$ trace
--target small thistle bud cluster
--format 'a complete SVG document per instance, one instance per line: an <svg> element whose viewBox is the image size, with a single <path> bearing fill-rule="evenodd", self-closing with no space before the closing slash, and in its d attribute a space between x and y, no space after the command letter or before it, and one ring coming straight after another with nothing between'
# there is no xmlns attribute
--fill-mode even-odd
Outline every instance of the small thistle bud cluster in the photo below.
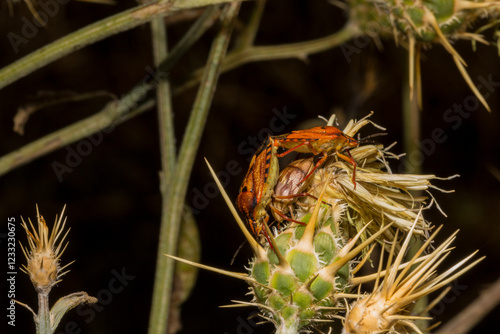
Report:
<svg viewBox="0 0 500 334"><path fill-rule="evenodd" d="M445 286L478 263L482 258L468 264L474 253L442 273L439 266L451 252L456 233L439 245L434 245L434 239L441 228L436 228L422 216L425 210L436 204L429 190L438 188L430 182L440 179L433 175L392 174L387 161L398 157L381 145L353 138L367 123L378 127L367 118L350 122L343 131L329 128L333 139L342 136L358 142L358 147L346 149L339 145L337 150L327 156L314 168L315 156L297 159L271 179L275 185L273 199L266 198L268 212L264 212L256 205L244 207L247 211L260 210L259 215L264 217L270 211L277 220L272 232L266 220L246 222L260 225L262 234L253 236L238 215L210 165L209 169L255 254L246 273L236 273L208 267L168 255L175 259L246 281L249 285L252 301L239 301L237 306L247 305L259 308L262 318L274 324L277 333L290 334L315 330L326 333L340 333L339 324L345 334L397 333L422 332L417 320L429 319L423 314L414 312L413 307L416 301ZM405 258L416 237L422 241L422 245L409 260ZM249 196L263 188L259 184L246 182L244 189ZM359 275L360 269L366 267L368 263L379 267L372 274ZM258 153L264 167L266 156L272 156L273 151L262 151ZM321 134L322 128L313 128L310 133L299 132L303 136ZM297 133L275 137L283 141L296 138ZM325 149L330 142L322 143L314 143L318 149ZM259 179L269 187L269 178L259 174ZM372 259L373 249L379 249L379 259ZM430 198L416 194L411 191L427 192ZM363 290L367 282L374 286L371 291ZM251 166L252 174L259 170Z"/></svg>
<svg viewBox="0 0 500 334"><path fill-rule="evenodd" d="M378 0L371 1L361 0L349 0L347 6L341 6L349 12L350 24L361 32L371 37L380 45L379 38L394 38L396 43L400 43L409 50L409 84L412 93L415 82L420 104L421 94L419 64L421 46L428 47L434 44L441 44L452 57L456 66L471 89L488 111L490 111L489 106L466 71L466 63L452 45L453 41L462 39L472 41L473 45L477 42L485 44L490 44L481 33L489 29L494 29L497 46L500 46L498 18L500 14L500 5L498 1L486 0L471 1L459 0L426 0L422 1ZM483 24L479 27L473 27L477 24Z"/></svg>

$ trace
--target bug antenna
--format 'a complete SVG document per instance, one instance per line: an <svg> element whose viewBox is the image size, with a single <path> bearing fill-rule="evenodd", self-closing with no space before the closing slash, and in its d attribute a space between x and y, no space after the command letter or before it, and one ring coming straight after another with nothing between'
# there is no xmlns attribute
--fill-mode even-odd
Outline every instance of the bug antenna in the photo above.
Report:
<svg viewBox="0 0 500 334"><path fill-rule="evenodd" d="M380 145L381 143L377 141L373 140L371 140L371 138L383 136L387 135L387 133L375 133L377 134L372 134L362 138L358 139L359 143L361 144L365 144L370 143L376 145Z"/></svg>

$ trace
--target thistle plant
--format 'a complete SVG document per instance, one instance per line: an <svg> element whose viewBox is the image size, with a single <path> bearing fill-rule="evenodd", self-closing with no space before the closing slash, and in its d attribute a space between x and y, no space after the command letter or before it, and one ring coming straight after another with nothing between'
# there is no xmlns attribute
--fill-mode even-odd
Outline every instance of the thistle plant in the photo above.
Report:
<svg viewBox="0 0 500 334"><path fill-rule="evenodd" d="M364 145L351 151L358 164L355 190L352 181L353 165L331 156L316 172L306 191L310 196L301 196L292 205L293 216L299 221L289 222L284 221L272 230L264 223L269 238L259 238L259 242L248 232L210 166L209 167L235 218L254 251L255 255L249 262L247 273L236 273L208 267L168 255L175 259L246 281L253 297L251 301L235 301L236 305L242 304L259 308L262 318L274 324L277 333L297 333L315 328L330 333L337 328L331 323L340 322L343 326L343 333L362 334L391 332L405 334L406 328L422 334L425 328L419 328L415 321L427 317L412 313L411 304L423 297L442 288L482 260L466 265L474 253L438 275L438 266L451 252L450 245L455 238L456 232L440 245L431 245L440 228L435 228L423 218L423 213L435 200L426 203L425 197L411 197L411 190L427 190L432 187L430 181L437 178L433 175L391 174L386 159L396 156L380 145ZM370 257L377 244L381 250L377 272L369 275L358 275L359 270L367 264L376 262ZM409 262L403 262L410 242L415 235L425 241ZM365 118L358 122L350 121L344 132L352 136L370 121ZM375 282L373 292L362 291L362 283ZM387 263L383 271L384 258ZM399 237L406 233L404 240Z"/></svg>
<svg viewBox="0 0 500 334"><path fill-rule="evenodd" d="M36 229L29 218L29 225L23 220L22 226L27 234L28 242L28 248L20 244L28 263L20 268L28 275L38 295L38 313L35 313L31 307L23 303L15 301L20 305L32 312L36 327L36 334L47 334L54 333L63 316L69 311L81 304L90 303L96 303L97 299L88 295L85 291L70 294L61 298L49 309L49 295L53 287L62 281L62 277L68 273L66 269L72 262L65 265L61 265L61 257L68 244L65 240L69 232L69 229L65 231L66 218L64 218L64 207L58 219L57 215L55 221L52 231L50 231L42 215L39 214L37 206L37 224Z"/></svg>
<svg viewBox="0 0 500 334"><path fill-rule="evenodd" d="M27 144L21 142L0 159L0 176L48 154L112 128L153 108L158 108L161 167L159 187L162 197L162 216L158 244L158 257L148 333L162 334L173 328L173 315L177 310L171 294L174 278L174 266L162 254L173 254L183 246L178 240L185 219L183 213L189 181L215 91L220 91L217 83L220 75L247 63L294 58L303 60L314 54L337 48L365 34L373 38L377 45L382 38L392 39L409 51L409 92L421 98L420 58L424 50L438 43L447 50L462 75L483 105L489 107L466 70L465 61L454 47L455 40L470 40L473 45L498 41L499 3L487 0L467 1L331 0L348 12L348 22L340 30L324 35L302 29L286 43L259 38L267 33L260 21L266 14L266 1L246 2L242 11L250 10L239 17L240 0L159 0L134 2L134 6L106 18L98 17L76 31L66 28L56 33L61 37L38 49L31 49L35 42L22 50L29 53L0 69L0 89L13 84L43 67L85 47L147 23L151 23L152 50L155 72L174 74L163 76L158 84L145 88L142 71L125 94L119 95L114 86L105 87L115 99L93 115L54 130ZM357 170L334 154L311 176L304 191L310 196L297 197L287 202L282 212L300 223L284 220L264 229L270 239L252 236L231 207L234 216L255 253L246 272L240 273L217 270L222 273L245 281L249 284L253 299L236 303L257 307L264 318L275 325L278 332L292 333L322 327L324 332L339 332L329 322L343 325L345 332L358 333L424 331L415 321L425 316L412 308L414 301L441 288L475 264L465 265L467 259L440 275L438 265L451 251L448 240L441 246L433 244L435 226L426 218L426 210L437 205L430 190L448 192L435 186L441 179L432 175L392 173L389 161L398 158L389 148L376 144L365 144L350 151L358 166ZM38 332L52 332L65 312L78 303L96 301L82 292L61 298L49 311L48 293L64 276L66 267L60 264L64 247L61 217L50 234L43 217L38 216L38 230L25 223L30 247L23 248L29 261L25 267L39 295L39 312L33 312ZM199 85L198 92L193 100L188 124L184 130L175 129L173 114L179 113L180 99L174 102L171 98ZM208 30L212 40L209 56L201 61L207 46L192 52L197 58L192 64L204 64L199 69L176 65ZM37 0L6 0L11 10L13 4L28 6L39 26L48 23L37 13ZM365 125L373 124L366 118L358 122L350 122L343 132L354 137ZM410 238L421 241L426 247L417 247L417 255L404 260ZM166 25L182 38L172 38L176 45L167 45ZM198 17L185 33L171 22L187 22ZM376 272L363 276L358 273L370 265L378 267ZM252 105L252 118L261 119L268 117ZM30 94L25 81L12 90ZM488 29L494 30L492 41L481 35ZM336 72L327 82L346 79ZM367 92L373 89L375 80L367 80ZM51 90L53 83L46 81L41 89ZM375 289L364 290L366 283L375 283ZM113 0L81 0L109 4ZM371 256L378 251L382 254L379 261ZM320 67L322 72L339 62ZM184 133L184 139L175 138L175 133ZM21 94L16 101L17 106L23 104ZM366 97L365 92L356 91L355 95ZM149 49L138 43L141 52ZM85 84L84 80L71 80L75 83ZM303 93L302 98L317 96ZM304 41L304 36L318 36ZM20 51L14 42L14 52ZM84 90L85 85L73 88Z"/></svg>

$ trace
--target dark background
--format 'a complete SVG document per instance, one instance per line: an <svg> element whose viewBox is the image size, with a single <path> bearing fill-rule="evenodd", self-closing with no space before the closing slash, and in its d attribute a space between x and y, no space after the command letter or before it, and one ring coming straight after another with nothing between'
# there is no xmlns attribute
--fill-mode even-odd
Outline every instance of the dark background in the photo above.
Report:
<svg viewBox="0 0 500 334"><path fill-rule="evenodd" d="M66 332L99 333L141 333L147 330L151 298L161 207L158 178L160 167L157 114L152 110L122 124L103 136L103 140L60 183L52 167L53 162L65 163L67 148L58 150L6 174L0 178L0 232L5 233L7 217L36 219L35 203L50 224L66 203L70 243L63 257L63 263L76 260L70 267L71 271L51 293L51 303L69 293L83 290L94 296L104 294L114 270L135 276L120 293L113 294L110 301L100 300L103 309L91 320L88 313L72 311L63 320L62 325L76 323L77 328ZM189 186L186 201L191 206L201 208L195 214L201 237L202 263L240 272L251 254L246 244L231 267L230 260L244 240L220 195L201 203L195 196L196 190L207 195L213 182L202 157L207 157L217 171L226 170L228 162L235 161L241 171L231 177L226 189L232 198L236 196L250 157L249 136L256 136L270 126L276 110L293 116L280 133L296 129L304 121L337 112L341 129L349 118L362 118L373 110L372 120L387 128L388 135L379 139L385 145L398 141L392 152L402 153L401 87L406 65L407 51L387 39L379 51L372 42L347 59L340 48L312 55L305 61L293 59L248 64L221 75ZM460 174L460 179L434 182L442 188L457 190L452 194L433 193L448 217L443 217L435 208L427 212L427 218L437 225L445 224L441 239L461 228L449 265L477 249L488 258L457 281L459 286L435 314L444 323L476 298L478 293L499 277L500 208L499 181L490 173L487 166L500 167L499 100L498 86L487 100L493 110L490 114L481 106L470 112L470 116L450 122L443 118L447 110L469 98L472 94L447 52L440 45L424 52L422 64L423 87L422 138L431 138L434 129L443 129L446 141L424 148L430 153L423 155L423 172L444 176ZM143 25L75 52L0 90L0 154L7 154L43 136L99 111L110 100L104 97L43 109L31 116L23 137L12 131L12 120L18 108L40 92L69 90L79 93L104 90L120 97L147 75L146 67L153 67L149 26ZM271 326L252 327L246 319L255 309L218 309L232 300L248 300L246 283L201 270L193 294L183 307L184 333L270 333ZM268 3L256 41L259 46L304 41L328 35L341 28L347 18L341 10L323 1L274 1ZM20 33L24 18L34 20L24 4L15 5L14 17L9 17L6 4L2 2L0 25L0 66L4 67L19 58L77 29L134 5L134 1L121 1L117 7L75 2L60 6L58 13L16 54L6 37L9 32ZM462 41L454 44L468 64L468 72L477 84L479 76L500 82L500 65L496 48L479 46L477 53L471 52L470 42ZM187 74L203 64L216 29L212 28L169 73L173 86L179 85ZM180 142L196 92L195 88L173 98L177 138ZM27 276L20 272L17 276L17 299L35 307L36 296ZM497 307L470 333L493 333L500 325ZM17 307L17 327L8 331L17 333L34 331L31 314ZM171 46L185 33L192 21L168 26ZM365 102L360 97L363 84L374 79L376 88ZM244 3L240 15L242 25L249 16L252 4ZM25 244L26 236L18 225L16 238ZM361 135L379 132L367 125ZM17 247L17 265L26 262ZM6 292L2 292L2 308L7 306ZM393 169L399 171L398 162L394 160Z"/></svg>

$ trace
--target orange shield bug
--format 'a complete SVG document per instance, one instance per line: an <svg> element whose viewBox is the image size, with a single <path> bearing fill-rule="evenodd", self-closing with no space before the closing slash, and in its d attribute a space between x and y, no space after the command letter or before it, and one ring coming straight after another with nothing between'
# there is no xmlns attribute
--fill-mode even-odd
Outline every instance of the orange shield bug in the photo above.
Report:
<svg viewBox="0 0 500 334"><path fill-rule="evenodd" d="M255 153L251 160L249 168L240 189L236 202L237 207L244 216L253 234L257 236L262 232L263 228L262 224L269 220L269 216L266 209L272 198L274 187L278 179L279 173L279 166L276 153L278 148L273 145L272 141L268 138Z"/></svg>
<svg viewBox="0 0 500 334"><path fill-rule="evenodd" d="M309 178L312 174L320 165L324 163L329 153L335 152L338 157L350 163L354 166L353 175L352 179L355 187L355 173L357 164L350 154L348 149L359 146L360 142L354 138L347 135L337 128L332 126L322 126L309 129L294 131L288 134L272 137L273 145L286 149L286 151L277 155L278 157L282 157L294 151L302 153L311 153L315 155L323 154L312 170L306 175L305 179ZM341 153L343 151L347 152L347 156Z"/></svg>

